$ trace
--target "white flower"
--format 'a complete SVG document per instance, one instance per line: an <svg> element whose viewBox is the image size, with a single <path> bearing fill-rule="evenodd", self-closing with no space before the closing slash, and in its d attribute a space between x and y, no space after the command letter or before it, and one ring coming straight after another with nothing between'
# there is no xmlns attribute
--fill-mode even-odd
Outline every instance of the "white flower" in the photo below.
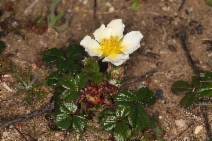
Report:
<svg viewBox="0 0 212 141"><path fill-rule="evenodd" d="M93 39L89 36L85 36L83 40L79 44L83 46L90 56L96 56L104 58L102 62L110 62L117 66L121 65L123 63L128 59L129 59L129 54L133 53L134 51L140 47L140 42L143 37L143 36L140 31L132 31L128 33L123 37L123 33L125 25L123 24L121 19L115 19L117 20L112 20L107 26L106 28L104 24L103 24L93 33L95 40Z"/></svg>

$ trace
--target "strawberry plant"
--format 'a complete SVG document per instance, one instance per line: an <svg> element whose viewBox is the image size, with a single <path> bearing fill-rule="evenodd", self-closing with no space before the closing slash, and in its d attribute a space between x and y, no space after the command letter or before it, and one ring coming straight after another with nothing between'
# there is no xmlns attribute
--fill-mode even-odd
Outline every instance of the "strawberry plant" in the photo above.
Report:
<svg viewBox="0 0 212 141"><path fill-rule="evenodd" d="M151 105L155 103L156 101L152 91L147 88L142 88L135 92L130 90L120 90L120 88L109 82L113 79L110 72L100 72L100 68L98 63L94 60L85 58L85 54L84 50L81 46L75 45L69 45L65 52L60 51L59 49L55 48L50 49L45 52L43 57L43 61L50 64L53 63L57 70L57 71L51 73L49 76L47 81L48 85L55 87L55 92L53 98L57 102L57 106L53 115L54 121L59 129L64 130L71 128L74 130L79 132L85 130L89 116L94 115L98 111L92 110L92 107L101 107L98 112L102 113L98 117L103 129L107 131L113 130L113 135L116 140L124 140L129 139L132 135L132 129L136 130L141 131L148 127L150 122L150 117L146 113L144 108L144 104Z"/></svg>

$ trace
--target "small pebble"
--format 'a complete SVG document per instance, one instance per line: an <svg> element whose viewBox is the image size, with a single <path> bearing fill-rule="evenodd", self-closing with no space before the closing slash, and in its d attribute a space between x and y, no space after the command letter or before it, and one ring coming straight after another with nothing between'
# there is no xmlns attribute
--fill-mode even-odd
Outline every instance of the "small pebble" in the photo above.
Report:
<svg viewBox="0 0 212 141"><path fill-rule="evenodd" d="M175 46L173 45L168 45L168 49L173 52L177 52L177 50Z"/></svg>
<svg viewBox="0 0 212 141"><path fill-rule="evenodd" d="M184 120L182 119L178 120L175 120L175 124L179 127L184 127L186 125Z"/></svg>
<svg viewBox="0 0 212 141"><path fill-rule="evenodd" d="M114 7L110 7L109 10L110 13L114 12L115 8Z"/></svg>
<svg viewBox="0 0 212 141"><path fill-rule="evenodd" d="M13 125L10 125L9 128L13 128Z"/></svg>
<svg viewBox="0 0 212 141"><path fill-rule="evenodd" d="M190 141L189 137L185 136L187 137L184 137L183 141Z"/></svg>
<svg viewBox="0 0 212 141"><path fill-rule="evenodd" d="M84 6L85 5L88 3L88 0L85 0L82 2Z"/></svg>
<svg viewBox="0 0 212 141"><path fill-rule="evenodd" d="M112 4L110 2L106 2L105 5L107 7L112 7Z"/></svg>
<svg viewBox="0 0 212 141"><path fill-rule="evenodd" d="M6 130L4 133L3 131L3 136L4 138L8 137L9 134Z"/></svg>
<svg viewBox="0 0 212 141"><path fill-rule="evenodd" d="M203 128L202 124L201 126L197 126L195 129L194 134L199 134L200 132Z"/></svg>
<svg viewBox="0 0 212 141"><path fill-rule="evenodd" d="M163 90L162 89L158 89L158 91L157 89L155 95L156 99L163 100L164 98Z"/></svg>

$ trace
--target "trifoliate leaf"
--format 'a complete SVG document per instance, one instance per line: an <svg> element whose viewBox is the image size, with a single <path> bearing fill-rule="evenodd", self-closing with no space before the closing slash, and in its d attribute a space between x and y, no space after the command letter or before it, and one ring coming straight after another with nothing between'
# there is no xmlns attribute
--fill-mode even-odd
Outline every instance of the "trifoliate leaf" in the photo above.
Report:
<svg viewBox="0 0 212 141"><path fill-rule="evenodd" d="M130 125L134 128L136 128L140 130L142 130L148 126L150 120L144 109L141 105L134 105L134 107L133 105L129 114L129 121Z"/></svg>

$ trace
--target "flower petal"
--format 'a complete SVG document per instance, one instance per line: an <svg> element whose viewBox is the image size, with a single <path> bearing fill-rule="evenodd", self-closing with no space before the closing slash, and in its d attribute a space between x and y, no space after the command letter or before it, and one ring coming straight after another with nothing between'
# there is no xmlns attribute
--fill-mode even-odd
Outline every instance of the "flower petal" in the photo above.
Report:
<svg viewBox="0 0 212 141"><path fill-rule="evenodd" d="M110 38L112 29L107 27L106 28L104 24L103 24L99 27L101 28L96 29L94 33L93 34L95 38L95 40L98 40L96 41L101 42L101 40L107 38L105 39L109 39Z"/></svg>
<svg viewBox="0 0 212 141"><path fill-rule="evenodd" d="M112 20L107 26L107 27L112 28L112 32L111 35L115 37L117 36L119 40L120 39L123 37L123 33L125 25L123 24L121 19L115 19L117 20Z"/></svg>
<svg viewBox="0 0 212 141"><path fill-rule="evenodd" d="M91 56L96 56L100 57L102 54L101 47L98 42L93 39L92 40L90 36L85 36L84 39L80 42L80 46L81 45L84 47L86 52L89 52L87 53Z"/></svg>
<svg viewBox="0 0 212 141"><path fill-rule="evenodd" d="M112 54L106 57L101 61L106 62L110 62L115 65L118 66L122 64L128 59L129 59L129 55L121 54Z"/></svg>
<svg viewBox="0 0 212 141"><path fill-rule="evenodd" d="M125 54L130 54L134 52L134 51L140 47L140 42L143 37L143 36L140 31L133 31L128 33L124 36L121 46L124 47L120 50Z"/></svg>

